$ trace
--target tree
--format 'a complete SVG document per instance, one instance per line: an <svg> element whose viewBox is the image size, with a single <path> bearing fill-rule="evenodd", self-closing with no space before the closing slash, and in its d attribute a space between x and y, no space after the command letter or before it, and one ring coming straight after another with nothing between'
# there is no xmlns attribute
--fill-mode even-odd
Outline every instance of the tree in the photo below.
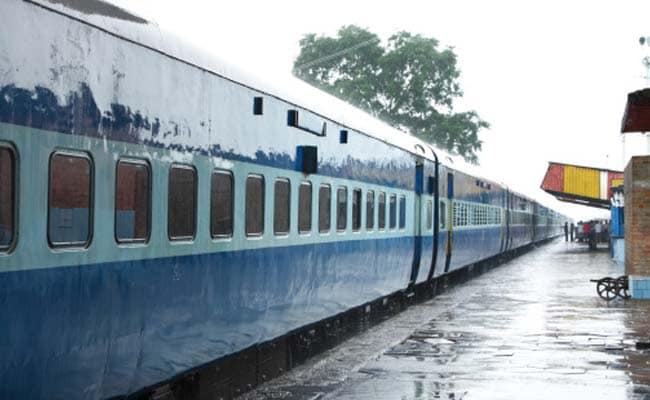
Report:
<svg viewBox="0 0 650 400"><path fill-rule="evenodd" d="M478 138L478 131L489 126L475 111L454 112L453 103L456 98L462 97L463 93L458 82L460 72L457 67L457 59L452 49L438 50L438 40L402 31L395 34L389 38L386 46L382 48L380 37L365 29L351 25L340 28L337 37L318 36L312 33L304 36L300 41L301 51L294 63L293 72L295 76L362 109L394 126L459 155L475 164L478 160L476 152L480 150L482 142Z"/></svg>

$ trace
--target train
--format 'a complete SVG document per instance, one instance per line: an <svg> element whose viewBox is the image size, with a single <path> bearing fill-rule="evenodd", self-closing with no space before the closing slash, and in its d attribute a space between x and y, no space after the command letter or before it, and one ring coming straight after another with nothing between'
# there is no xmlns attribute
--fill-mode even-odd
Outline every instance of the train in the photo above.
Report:
<svg viewBox="0 0 650 400"><path fill-rule="evenodd" d="M458 160L315 89L279 87L244 73L203 49L197 49L138 16L101 0L3 0L0 4L0 326L0 399L92 399L127 398L221 359L372 302L421 286L474 264L557 236L566 217L504 185L467 171Z"/></svg>

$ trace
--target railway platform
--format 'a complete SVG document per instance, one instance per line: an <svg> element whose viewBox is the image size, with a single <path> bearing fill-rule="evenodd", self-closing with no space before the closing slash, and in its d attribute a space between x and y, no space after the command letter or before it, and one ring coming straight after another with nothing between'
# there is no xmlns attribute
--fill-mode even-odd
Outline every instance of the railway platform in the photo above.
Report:
<svg viewBox="0 0 650 400"><path fill-rule="evenodd" d="M624 274L622 268L612 261L605 247L590 252L586 246L565 242L558 239L405 311L246 394L243 399L572 399L650 399L650 306L648 302L617 299L608 303L598 297L593 279Z"/></svg>

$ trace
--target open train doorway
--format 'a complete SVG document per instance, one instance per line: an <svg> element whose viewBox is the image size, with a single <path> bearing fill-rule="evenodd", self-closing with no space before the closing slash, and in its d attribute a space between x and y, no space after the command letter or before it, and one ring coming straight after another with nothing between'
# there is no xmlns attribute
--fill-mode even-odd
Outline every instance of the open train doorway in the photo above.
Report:
<svg viewBox="0 0 650 400"><path fill-rule="evenodd" d="M447 232L446 251L445 272L448 272L451 264L451 260L453 247L454 205L454 177L453 173L449 172L447 174L447 195L449 207L447 212L448 216L448 223L449 227Z"/></svg>
<svg viewBox="0 0 650 400"><path fill-rule="evenodd" d="M422 251L422 213L423 201L422 201L424 182L424 165L422 160L416 161L415 176L415 182L414 209L414 248L412 266L410 281L411 286L416 283L420 267Z"/></svg>

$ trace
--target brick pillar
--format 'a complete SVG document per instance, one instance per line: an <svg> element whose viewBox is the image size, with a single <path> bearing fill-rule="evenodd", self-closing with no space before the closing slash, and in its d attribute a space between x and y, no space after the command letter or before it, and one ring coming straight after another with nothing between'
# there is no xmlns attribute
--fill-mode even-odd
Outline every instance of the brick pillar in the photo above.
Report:
<svg viewBox="0 0 650 400"><path fill-rule="evenodd" d="M624 186L625 206L624 210L625 258L626 274L630 276L630 286L632 297L640 299L650 299L650 156L638 156L632 158L625 169Z"/></svg>

